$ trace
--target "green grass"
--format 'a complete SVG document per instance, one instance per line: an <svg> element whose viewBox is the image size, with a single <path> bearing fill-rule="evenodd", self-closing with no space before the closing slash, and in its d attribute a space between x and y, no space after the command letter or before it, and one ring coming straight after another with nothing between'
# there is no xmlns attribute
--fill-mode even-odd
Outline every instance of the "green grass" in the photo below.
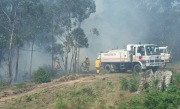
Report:
<svg viewBox="0 0 180 109"><path fill-rule="evenodd" d="M61 97L58 97L57 104L56 104L58 109L64 109L67 104L65 103Z"/></svg>
<svg viewBox="0 0 180 109"><path fill-rule="evenodd" d="M25 101L28 102L32 101L32 96L31 95L27 95L26 97L25 95Z"/></svg>

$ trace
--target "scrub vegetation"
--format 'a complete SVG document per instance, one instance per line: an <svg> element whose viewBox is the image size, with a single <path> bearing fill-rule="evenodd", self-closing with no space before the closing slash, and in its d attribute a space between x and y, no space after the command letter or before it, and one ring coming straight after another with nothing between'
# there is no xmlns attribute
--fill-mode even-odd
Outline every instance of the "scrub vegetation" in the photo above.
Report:
<svg viewBox="0 0 180 109"><path fill-rule="evenodd" d="M48 108L53 109L68 109L75 108L82 109L86 108L87 109L96 108L119 109L152 109L156 108L163 109L178 109L180 104L180 87L179 89L180 82L179 78L180 76L180 72L177 72L178 69L174 70L172 83L170 85L166 90L162 91L158 91L156 82L150 87L141 92L137 93L139 77L137 74L115 74L117 73L112 74L108 74L94 75L84 76L81 74L77 75L66 76L55 79L48 83L44 84L37 84L33 85L34 89L33 87L30 91L25 91L22 93L17 94L17 96L8 96L7 94L8 99L4 99L2 96L1 103L1 107L5 109L17 109L21 108L28 109L44 109ZM23 89L27 88L24 83L20 83L16 85L19 88ZM71 80L72 76L77 79ZM28 83L25 84L28 85Z"/></svg>

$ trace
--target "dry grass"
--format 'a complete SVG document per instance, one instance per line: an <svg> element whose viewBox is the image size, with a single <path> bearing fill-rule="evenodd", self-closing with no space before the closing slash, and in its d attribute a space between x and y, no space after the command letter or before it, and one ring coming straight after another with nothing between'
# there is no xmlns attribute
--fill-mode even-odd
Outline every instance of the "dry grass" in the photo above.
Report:
<svg viewBox="0 0 180 109"><path fill-rule="evenodd" d="M114 107L118 106L118 104L125 100L130 99L134 94L127 91L126 92L121 90L120 89L119 77L125 77L129 78L129 74L105 74L101 75L91 76L86 77L78 76L74 76L63 77L53 81L50 83L42 84L38 86L30 92L21 94L21 97L20 95L16 95L16 97L12 97L9 99L4 99L4 101L0 99L4 103L0 102L0 108L7 109L54 109L61 108L70 109L75 108L82 109L86 108L87 109L92 109L107 108Z"/></svg>

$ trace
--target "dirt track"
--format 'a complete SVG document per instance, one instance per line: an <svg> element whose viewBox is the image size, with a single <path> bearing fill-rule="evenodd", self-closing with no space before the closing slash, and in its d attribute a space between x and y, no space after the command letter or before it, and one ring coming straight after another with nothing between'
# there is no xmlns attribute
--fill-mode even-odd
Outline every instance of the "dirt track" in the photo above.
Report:
<svg viewBox="0 0 180 109"><path fill-rule="evenodd" d="M80 83L85 82L91 82L95 80L95 78L103 78L107 76L108 75L97 75L87 74L89 75L85 74L87 75L78 75L78 78L75 80L70 80L66 79L69 77L63 77L55 80L49 83L44 83L30 88L26 90L19 89L18 91L16 90L10 90L2 92L0 92L0 104L4 103L8 100L13 100L17 98L23 97L23 96L39 92L45 89L46 88L50 88L54 87L71 85L75 83L82 82Z"/></svg>

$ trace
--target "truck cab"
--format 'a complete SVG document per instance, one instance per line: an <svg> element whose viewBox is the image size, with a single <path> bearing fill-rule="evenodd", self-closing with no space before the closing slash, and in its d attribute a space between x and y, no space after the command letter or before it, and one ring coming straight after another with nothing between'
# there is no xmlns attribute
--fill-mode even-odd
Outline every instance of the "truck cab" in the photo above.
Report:
<svg viewBox="0 0 180 109"><path fill-rule="evenodd" d="M170 53L168 51L168 47L166 46L162 46L164 47L159 47L159 49L162 61L163 60L165 60L165 63L171 63L172 61L172 57Z"/></svg>
<svg viewBox="0 0 180 109"><path fill-rule="evenodd" d="M148 69L153 69L154 71L158 69L160 66L164 66L164 60L161 59L160 50L159 52L159 47L155 44L136 44L132 45L128 45L127 47L127 49L130 48L131 48L132 54L132 61L134 65L133 64L134 68L133 68L135 72L137 67L137 70L139 66L140 68L140 65L142 70L145 69L143 70ZM130 46L132 47L128 47L128 46Z"/></svg>

